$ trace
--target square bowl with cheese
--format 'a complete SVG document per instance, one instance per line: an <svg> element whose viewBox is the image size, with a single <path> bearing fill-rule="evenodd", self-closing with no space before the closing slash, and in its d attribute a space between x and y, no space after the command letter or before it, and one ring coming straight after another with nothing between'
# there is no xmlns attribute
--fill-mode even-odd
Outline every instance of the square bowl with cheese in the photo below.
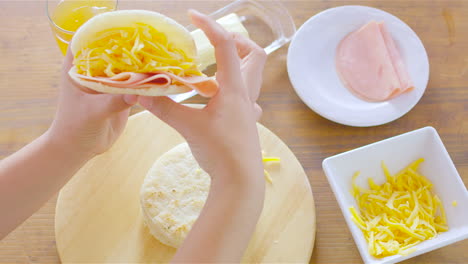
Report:
<svg viewBox="0 0 468 264"><path fill-rule="evenodd" d="M364 262L370 264L395 263L448 245L468 238L468 192L436 130L431 127L425 127L411 132L390 138L327 158L323 162L323 168Z"/></svg>

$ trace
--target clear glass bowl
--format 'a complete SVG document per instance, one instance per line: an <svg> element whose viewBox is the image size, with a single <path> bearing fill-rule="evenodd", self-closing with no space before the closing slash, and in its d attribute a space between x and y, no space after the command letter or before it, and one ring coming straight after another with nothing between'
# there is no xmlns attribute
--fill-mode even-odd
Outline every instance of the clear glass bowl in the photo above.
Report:
<svg viewBox="0 0 468 264"><path fill-rule="evenodd" d="M229 14L234 13L239 16L244 26L247 30L251 39L264 48L266 53L269 54L286 44L291 40L296 31L296 28L292 18L285 7L278 1L273 1L263 2L251 0L237 0L218 10L211 14L209 16L216 20ZM190 31L192 31L196 29L192 24L186 28Z"/></svg>
<svg viewBox="0 0 468 264"><path fill-rule="evenodd" d="M292 38L296 32L296 28L293 20L286 8L280 2L275 0L271 1L263 2L251 0L237 0L216 11L209 16L216 20L231 13L237 14L240 18L243 25L247 30L251 39L263 48L268 55L288 43ZM169 96L175 101L179 102L183 101L198 94L194 91L186 93ZM192 24L186 27L190 32L196 29Z"/></svg>

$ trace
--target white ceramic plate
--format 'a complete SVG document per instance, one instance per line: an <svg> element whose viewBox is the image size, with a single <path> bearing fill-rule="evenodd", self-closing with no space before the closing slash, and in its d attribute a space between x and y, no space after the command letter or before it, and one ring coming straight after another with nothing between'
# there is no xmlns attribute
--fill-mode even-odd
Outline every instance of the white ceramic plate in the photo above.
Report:
<svg viewBox="0 0 468 264"><path fill-rule="evenodd" d="M412 29L397 17L378 9L361 6L342 6L326 10L314 16L301 26L291 43L288 54L287 62L289 77L299 97L315 112L332 121L346 125L363 127L381 125L397 119L405 114L415 106L422 96L428 83L429 73L429 64L426 51L421 41ZM383 102L367 102L355 96L344 87L335 70L335 52L340 41L348 34L373 20L385 23L401 53L415 86L413 91L401 95L391 100Z"/></svg>

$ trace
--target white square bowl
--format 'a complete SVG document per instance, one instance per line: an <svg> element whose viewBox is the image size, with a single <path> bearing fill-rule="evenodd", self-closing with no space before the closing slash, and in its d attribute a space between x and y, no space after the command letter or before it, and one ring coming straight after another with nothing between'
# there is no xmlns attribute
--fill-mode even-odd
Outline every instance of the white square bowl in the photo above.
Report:
<svg viewBox="0 0 468 264"><path fill-rule="evenodd" d="M326 175L364 262L368 264L374 264L395 263L468 238L468 192L439 136L434 127L426 127L384 140L343 153L325 159L322 165ZM420 172L432 182L434 186L433 190L442 200L446 213L449 230L432 239L415 246L416 251L406 256L396 255L383 258L375 258L368 253L367 243L362 232L351 219L349 207L353 206L357 207L355 200L350 192L352 187L352 175L357 171L362 172L355 182L359 185L367 188L367 179L372 177L377 184L385 183L385 178L381 168L381 161L385 162L392 175L404 168L410 163L421 157L426 160L420 165ZM457 206L452 205L453 200L457 202Z"/></svg>

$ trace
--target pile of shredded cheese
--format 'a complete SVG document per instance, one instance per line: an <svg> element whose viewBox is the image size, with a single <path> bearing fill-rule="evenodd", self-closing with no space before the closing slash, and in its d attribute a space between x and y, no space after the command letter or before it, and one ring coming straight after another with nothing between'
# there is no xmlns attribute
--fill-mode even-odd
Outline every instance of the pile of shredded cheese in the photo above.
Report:
<svg viewBox="0 0 468 264"><path fill-rule="evenodd" d="M279 164L280 162L280 158L278 157L269 157L265 156L265 154L262 150L262 159L264 166L266 166L272 164ZM266 180L271 184L273 184L273 180L271 176L267 170L265 168L264 171L264 175Z"/></svg>
<svg viewBox="0 0 468 264"><path fill-rule="evenodd" d="M384 257L397 254L405 255L414 251L408 249L424 241L435 237L440 232L448 231L445 212L440 197L431 193L432 183L422 175L418 173L418 166L425 160L420 158L392 177L383 161L382 166L387 182L378 186L370 177L368 180L369 190L361 188L354 183L359 171L353 175L353 186L352 193L358 205L359 213L354 207L350 208L352 219L362 231L367 241L370 255L377 257Z"/></svg>
<svg viewBox="0 0 468 264"><path fill-rule="evenodd" d="M169 72L179 76L203 75L198 69L194 58L189 58L183 50L179 49L169 42L165 34L156 30L155 28L149 25L141 23L137 23L134 27L126 27L114 28L106 30L97 34L99 37L76 54L74 63L77 68L77 73L93 77L111 77L122 72L149 73L161 71Z"/></svg>

